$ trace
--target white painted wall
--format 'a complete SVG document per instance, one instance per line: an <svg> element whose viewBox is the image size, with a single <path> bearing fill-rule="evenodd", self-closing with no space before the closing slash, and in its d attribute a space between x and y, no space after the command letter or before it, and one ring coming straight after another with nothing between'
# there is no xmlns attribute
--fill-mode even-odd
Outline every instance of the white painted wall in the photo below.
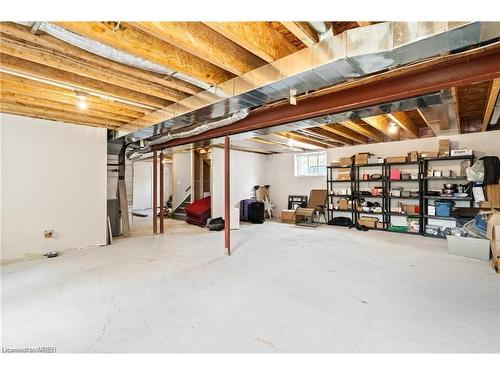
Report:
<svg viewBox="0 0 500 375"><path fill-rule="evenodd" d="M243 199L251 198L254 196L253 187L256 185L264 185L268 184L266 177L266 155L263 155L254 153L231 150L230 166L231 192L231 206L239 207L239 202ZM224 150L219 148L212 148L212 199L211 203L212 213L212 217L224 217ZM273 186L271 186L271 194L273 194Z"/></svg>
<svg viewBox="0 0 500 375"><path fill-rule="evenodd" d="M133 210L148 209L152 208L152 160L146 161L137 161L133 163L134 174L133 189ZM164 168L164 197L166 202L172 193L172 163L163 164ZM158 203L159 201L159 194L158 196Z"/></svg>
<svg viewBox="0 0 500 375"><path fill-rule="evenodd" d="M2 136L2 155L1 159L2 187L1 195L2 205L2 250L1 254L2 260L19 258L30 255L39 255L51 250L60 250L106 244L106 180L107 138L105 129L82 126L12 115L2 114L0 129ZM47 229L55 229L55 238L51 240L44 239L43 232Z"/></svg>
<svg viewBox="0 0 500 375"><path fill-rule="evenodd" d="M187 196L191 193L190 189L187 193L185 190L190 186L192 186L193 180L193 163L192 152L180 152L182 153L173 154L172 159L172 164L173 186L172 188L173 204L174 209L185 200Z"/></svg>
<svg viewBox="0 0 500 375"><path fill-rule="evenodd" d="M134 176L133 183L133 209L147 209L152 207L152 161L137 161L133 163Z"/></svg>
<svg viewBox="0 0 500 375"><path fill-rule="evenodd" d="M408 151L437 151L439 139L450 139L452 148L472 148L477 158L487 155L495 155L500 157L500 131L491 131L484 133L474 133L443 137L437 137L403 141L334 148L327 150L327 162L338 161L340 157L350 156L360 152L369 152L383 157L392 156L401 156L406 155ZM267 183L271 185L271 198L277 206L277 213L287 207L287 195L300 194L309 195L310 190L314 188L326 188L326 177L294 177L294 159L293 154L278 154L267 157Z"/></svg>

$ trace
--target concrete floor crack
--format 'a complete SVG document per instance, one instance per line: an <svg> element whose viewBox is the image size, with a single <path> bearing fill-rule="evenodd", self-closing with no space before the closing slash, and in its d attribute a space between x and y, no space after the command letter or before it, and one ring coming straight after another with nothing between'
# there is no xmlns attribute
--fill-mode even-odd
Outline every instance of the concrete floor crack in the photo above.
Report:
<svg viewBox="0 0 500 375"><path fill-rule="evenodd" d="M114 317L122 311L120 306L115 303L115 297L101 281L100 277L95 278L101 289L105 293L109 293L110 297L109 303L116 309L107 319L102 328L101 334L98 337L87 349L87 351L97 352L93 349L104 337L106 333L107 329L111 322Z"/></svg>

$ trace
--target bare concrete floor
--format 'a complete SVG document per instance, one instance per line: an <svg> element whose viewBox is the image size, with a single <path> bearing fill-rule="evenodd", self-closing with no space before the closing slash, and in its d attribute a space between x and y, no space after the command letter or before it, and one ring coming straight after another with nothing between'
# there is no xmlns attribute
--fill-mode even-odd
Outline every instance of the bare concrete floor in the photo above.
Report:
<svg viewBox="0 0 500 375"><path fill-rule="evenodd" d="M325 226L309 229L271 222L260 225L245 225L233 233L234 255L228 258L223 251L223 232L211 232L177 221L167 220L167 235L150 236L146 224L138 219L134 237L115 241L113 246L68 252L57 258L15 263L2 267L2 346L7 347L55 346L58 352L500 352L500 277L494 274L487 262L448 255L445 241L406 235L372 231L367 233Z"/></svg>

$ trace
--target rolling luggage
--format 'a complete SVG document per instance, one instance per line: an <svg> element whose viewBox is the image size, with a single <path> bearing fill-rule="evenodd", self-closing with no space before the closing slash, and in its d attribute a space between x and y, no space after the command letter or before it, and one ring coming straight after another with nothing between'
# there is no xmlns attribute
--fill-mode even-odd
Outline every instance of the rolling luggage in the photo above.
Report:
<svg viewBox="0 0 500 375"><path fill-rule="evenodd" d="M248 211L249 209L250 204L255 201L252 199L245 199L240 201L240 221L249 221Z"/></svg>
<svg viewBox="0 0 500 375"><path fill-rule="evenodd" d="M265 212L264 207L265 207L263 202L253 201L249 204L248 209L248 220L252 223L258 224L262 224L264 222L264 218Z"/></svg>

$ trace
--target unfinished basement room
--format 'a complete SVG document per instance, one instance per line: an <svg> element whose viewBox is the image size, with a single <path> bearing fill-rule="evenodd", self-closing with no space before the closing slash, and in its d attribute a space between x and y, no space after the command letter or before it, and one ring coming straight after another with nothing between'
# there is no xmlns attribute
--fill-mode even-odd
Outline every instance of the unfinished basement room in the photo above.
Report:
<svg viewBox="0 0 500 375"><path fill-rule="evenodd" d="M500 353L500 21L224 21L214 20L169 21L169 12L151 15L168 21L135 20L134 13L123 21L76 21L46 16L43 21L0 21L1 197L1 335L3 355L25 353ZM334 10L316 14L317 18L336 19Z"/></svg>

